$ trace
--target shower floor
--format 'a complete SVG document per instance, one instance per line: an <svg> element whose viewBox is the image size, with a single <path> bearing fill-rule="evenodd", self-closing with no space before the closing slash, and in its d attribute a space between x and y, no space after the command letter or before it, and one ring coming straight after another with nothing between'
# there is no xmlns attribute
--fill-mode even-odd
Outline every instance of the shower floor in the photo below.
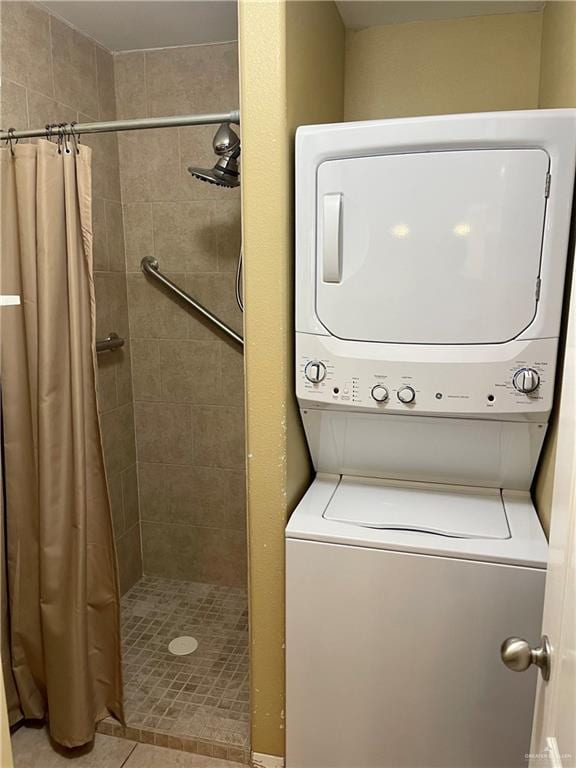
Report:
<svg viewBox="0 0 576 768"><path fill-rule="evenodd" d="M109 718L102 723L99 730L137 740L238 761L249 761L248 614L246 592L241 589L145 576L122 597L123 666L125 699L126 727L119 733L120 726ZM193 636L198 642L198 649L189 655L175 656L167 649L171 640L182 635Z"/></svg>

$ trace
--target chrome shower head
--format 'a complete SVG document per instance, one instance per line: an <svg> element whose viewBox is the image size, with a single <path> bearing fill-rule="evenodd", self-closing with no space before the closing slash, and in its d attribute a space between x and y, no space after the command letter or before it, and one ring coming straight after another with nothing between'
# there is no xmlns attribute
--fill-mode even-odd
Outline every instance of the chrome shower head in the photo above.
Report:
<svg viewBox="0 0 576 768"><path fill-rule="evenodd" d="M188 167L189 173L196 178L203 181L227 188L232 188L240 186L240 177L238 163L238 158L240 154L240 139L232 129L229 123L222 123L219 128L213 140L213 148L215 153L220 156L214 167L209 169L192 166Z"/></svg>

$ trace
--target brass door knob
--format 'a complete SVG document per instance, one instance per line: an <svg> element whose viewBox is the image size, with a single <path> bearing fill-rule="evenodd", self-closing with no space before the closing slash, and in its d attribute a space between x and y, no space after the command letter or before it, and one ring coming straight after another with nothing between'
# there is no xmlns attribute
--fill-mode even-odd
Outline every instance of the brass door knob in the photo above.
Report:
<svg viewBox="0 0 576 768"><path fill-rule="evenodd" d="M527 670L531 665L535 665L539 668L544 680L548 681L550 677L551 647L548 637L545 634L542 638L540 647L533 649L527 641L521 638L515 637L509 637L502 643L500 652L502 661L507 667L513 671L520 672Z"/></svg>

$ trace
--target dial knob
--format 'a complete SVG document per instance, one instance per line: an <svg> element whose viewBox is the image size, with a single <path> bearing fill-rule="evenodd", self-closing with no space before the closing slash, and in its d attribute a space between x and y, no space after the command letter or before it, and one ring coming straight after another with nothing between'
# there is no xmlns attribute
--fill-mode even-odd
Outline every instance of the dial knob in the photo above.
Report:
<svg viewBox="0 0 576 768"><path fill-rule="evenodd" d="M513 385L519 392L527 394L534 392L539 387L540 381L540 377L537 371L531 368L522 368L515 372L513 379Z"/></svg>
<svg viewBox="0 0 576 768"><path fill-rule="evenodd" d="M306 364L304 371L306 377L310 382L315 383L319 383L323 381L325 377L327 372L326 367L323 362L317 361L311 361Z"/></svg>
<svg viewBox="0 0 576 768"><path fill-rule="evenodd" d="M389 395L388 391L385 386L378 384L373 387L371 391L371 395L374 400L379 403L387 402Z"/></svg>
<svg viewBox="0 0 576 768"><path fill-rule="evenodd" d="M405 386L398 390L397 394L398 400L404 404L409 404L414 402L416 397L415 390L410 386Z"/></svg>

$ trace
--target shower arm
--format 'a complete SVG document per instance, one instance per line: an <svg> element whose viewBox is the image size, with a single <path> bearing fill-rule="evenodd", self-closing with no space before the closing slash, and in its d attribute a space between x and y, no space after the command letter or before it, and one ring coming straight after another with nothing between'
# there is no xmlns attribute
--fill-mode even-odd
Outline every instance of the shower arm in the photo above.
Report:
<svg viewBox="0 0 576 768"><path fill-rule="evenodd" d="M158 282L167 288L186 304L219 329L223 333L241 347L243 348L244 344L244 338L240 335L167 277L160 272L158 262L155 258L149 257L144 257L141 261L141 268L144 273Z"/></svg>

